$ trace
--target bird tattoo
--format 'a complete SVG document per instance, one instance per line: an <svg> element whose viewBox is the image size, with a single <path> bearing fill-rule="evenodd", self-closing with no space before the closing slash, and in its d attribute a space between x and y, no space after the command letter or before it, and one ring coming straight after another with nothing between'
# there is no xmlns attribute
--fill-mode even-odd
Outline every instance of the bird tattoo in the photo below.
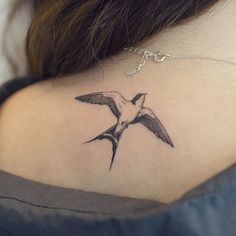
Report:
<svg viewBox="0 0 236 236"><path fill-rule="evenodd" d="M109 92L98 92L80 96L76 97L75 99L86 103L102 105L107 105L110 109L117 119L117 123L113 126L101 134L90 140L85 143L89 143L96 140L101 140L106 139L112 142L112 149L113 153L110 165L110 170L111 170L114 160L119 142L120 139L124 130L128 128L129 125L139 123L143 124L146 128L152 132L158 138L172 147L175 147L169 136L162 123L151 109L144 107L145 98L147 94L145 93L138 93L132 100L128 100L122 96L119 92L115 91Z"/></svg>

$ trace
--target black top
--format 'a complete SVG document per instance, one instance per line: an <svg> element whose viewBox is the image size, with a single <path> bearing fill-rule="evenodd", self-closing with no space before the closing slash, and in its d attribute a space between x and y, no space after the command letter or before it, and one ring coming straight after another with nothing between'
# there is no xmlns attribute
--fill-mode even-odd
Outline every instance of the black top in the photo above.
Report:
<svg viewBox="0 0 236 236"><path fill-rule="evenodd" d="M25 78L20 78L11 80L6 82L0 86L0 105L10 96L14 93L21 89L37 82L41 81L43 80L37 77L23 77Z"/></svg>
<svg viewBox="0 0 236 236"><path fill-rule="evenodd" d="M26 179L7 173L0 171L0 236L9 235L27 235L31 236L38 235L53 235L60 236L77 235L90 236L94 235L119 236L125 235L130 236L147 236L151 235L170 236L204 236L236 236L236 212L235 208L236 202L236 164L186 194L179 200L171 204L164 204L154 201L123 197L79 190L68 189L44 184ZM10 95L19 90L40 80L36 78L22 78L5 83L0 90L0 104L4 102Z"/></svg>

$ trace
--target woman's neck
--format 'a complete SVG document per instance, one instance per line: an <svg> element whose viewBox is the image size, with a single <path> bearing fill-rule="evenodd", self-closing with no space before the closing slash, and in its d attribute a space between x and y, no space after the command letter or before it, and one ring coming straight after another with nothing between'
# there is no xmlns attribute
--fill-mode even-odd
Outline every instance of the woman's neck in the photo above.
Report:
<svg viewBox="0 0 236 236"><path fill-rule="evenodd" d="M154 52L158 49L167 53L181 55L198 55L224 59L236 62L236 26L236 20L235 16L236 8L236 2L232 0L227 0L225 1L221 1L214 6L206 13L190 21L176 27L168 28L159 35L153 37L149 40L139 45L140 47L149 49Z"/></svg>

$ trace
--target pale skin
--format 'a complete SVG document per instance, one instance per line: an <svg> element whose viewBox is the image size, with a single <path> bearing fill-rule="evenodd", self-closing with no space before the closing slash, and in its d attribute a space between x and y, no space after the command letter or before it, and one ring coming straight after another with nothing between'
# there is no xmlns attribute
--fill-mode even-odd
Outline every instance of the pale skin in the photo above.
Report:
<svg viewBox="0 0 236 236"><path fill-rule="evenodd" d="M0 168L5 171L41 182L61 186L129 197L151 199L163 202L171 202L177 199L190 190L235 163L236 157L236 140L235 136L236 124L236 67L204 61L174 61L157 65L149 61L141 71L131 79L125 76L126 70L136 65L140 58L136 56L123 52L111 59L105 60L103 70L99 67L60 81L44 81L29 87L17 93L4 103L0 111ZM137 46L151 50L159 48L168 53L179 54L199 54L236 61L236 26L236 1L221 1L213 11L181 26L167 30L159 35ZM107 163L111 157L111 143L97 141L84 145L83 143L112 126L117 120L108 107L75 102L74 97L98 91L119 91L127 99L142 91L148 94L145 99L145 106L151 108L163 123L175 144L175 148L170 147L159 140L141 124L131 125L123 134L112 171L107 168Z"/></svg>

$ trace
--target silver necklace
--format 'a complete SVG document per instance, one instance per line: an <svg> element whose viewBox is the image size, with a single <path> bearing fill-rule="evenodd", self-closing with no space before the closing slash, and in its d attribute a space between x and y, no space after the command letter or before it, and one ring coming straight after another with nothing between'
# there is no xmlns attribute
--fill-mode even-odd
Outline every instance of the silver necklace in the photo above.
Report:
<svg viewBox="0 0 236 236"><path fill-rule="evenodd" d="M135 48L136 47L131 47L127 48L124 48L124 51L126 51L142 56L141 59L140 63L134 68L129 69L126 73L129 77L130 76L134 75L139 72L146 63L150 57L152 59L156 62L159 63L170 60L179 59L199 60L205 60L218 62L236 66L236 63L234 62L221 59L214 58L201 56L189 55L173 55L162 53L159 49L158 51L154 53L147 50Z"/></svg>

